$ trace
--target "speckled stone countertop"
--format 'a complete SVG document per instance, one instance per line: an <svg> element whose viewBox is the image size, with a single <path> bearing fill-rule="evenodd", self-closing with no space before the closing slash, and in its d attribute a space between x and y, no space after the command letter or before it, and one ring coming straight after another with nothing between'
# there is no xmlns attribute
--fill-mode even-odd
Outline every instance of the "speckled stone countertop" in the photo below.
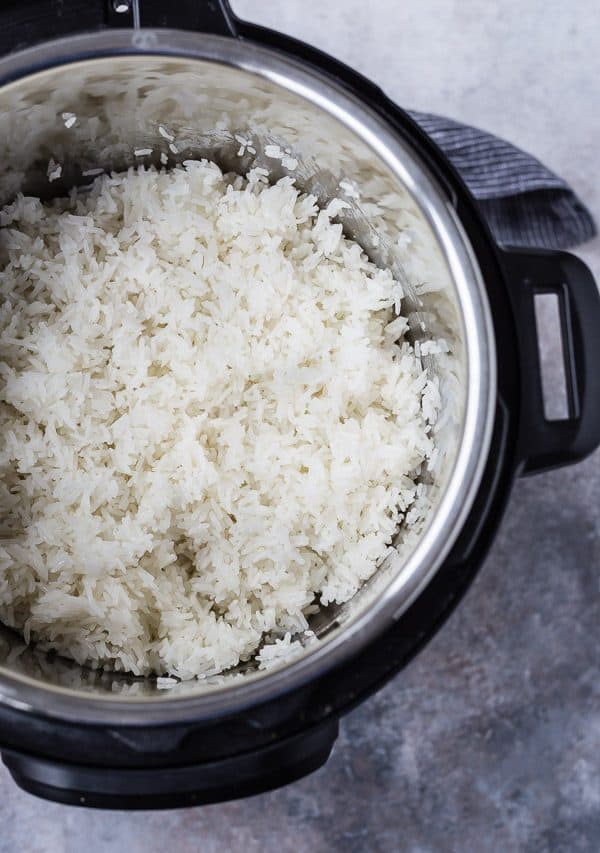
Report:
<svg viewBox="0 0 600 853"><path fill-rule="evenodd" d="M19 791L0 767L0 853L61 853L234 851L288 853L327 851L461 851L485 853L600 851L600 594L600 452L582 464L517 483L502 529L487 561L461 606L421 655L393 682L343 721L339 739L327 767L290 787L252 799L197 809L150 813L105 813L44 803ZM502 0L501 4L481 0L233 0L238 14L288 32L329 51L380 83L401 105L443 113L494 131L531 151L571 182L600 221L600 43L600 11L597 0ZM600 280L600 242L597 238L580 251Z"/></svg>

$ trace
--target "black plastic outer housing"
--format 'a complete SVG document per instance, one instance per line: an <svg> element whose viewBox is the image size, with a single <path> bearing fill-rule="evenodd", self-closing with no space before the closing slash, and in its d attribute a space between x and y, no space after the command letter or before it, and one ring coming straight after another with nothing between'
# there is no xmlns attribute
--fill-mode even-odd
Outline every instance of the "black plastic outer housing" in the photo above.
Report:
<svg viewBox="0 0 600 853"><path fill-rule="evenodd" d="M207 2L206 28L197 21L198 2L180 2L178 27L231 34L293 56L335 80L374 109L428 166L446 190L466 231L485 280L497 341L501 342L497 367L498 389L492 445L478 495L453 550L424 592L394 625L352 659L320 678L271 702L228 717L157 728L110 727L78 725L0 706L0 749L17 783L40 796L68 803L117 808L157 808L217 801L249 795L289 782L325 762L337 734L337 720L402 669L440 627L462 597L481 564L497 528L513 482L522 464L518 444L522 378L516 329L501 253L496 247L475 202L446 158L405 112L389 100L380 89L359 74L320 51L284 35L235 19L225 2ZM0 11L0 49L6 52L51 37L123 24L113 13L111 4L86 0L9 1ZM141 20L145 25L176 26L166 4L141 1L142 8L165 19Z"/></svg>

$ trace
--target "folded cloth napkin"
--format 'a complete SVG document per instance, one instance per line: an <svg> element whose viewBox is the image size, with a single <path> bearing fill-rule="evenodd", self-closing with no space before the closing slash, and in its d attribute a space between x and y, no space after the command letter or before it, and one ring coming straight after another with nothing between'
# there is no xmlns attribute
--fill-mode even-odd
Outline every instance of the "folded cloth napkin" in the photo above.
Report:
<svg viewBox="0 0 600 853"><path fill-rule="evenodd" d="M592 216L569 185L532 156L502 139L477 129L440 116L409 111L410 115L443 151L460 174L477 201L497 242L506 245L548 248L567 248L586 242L598 233Z"/></svg>

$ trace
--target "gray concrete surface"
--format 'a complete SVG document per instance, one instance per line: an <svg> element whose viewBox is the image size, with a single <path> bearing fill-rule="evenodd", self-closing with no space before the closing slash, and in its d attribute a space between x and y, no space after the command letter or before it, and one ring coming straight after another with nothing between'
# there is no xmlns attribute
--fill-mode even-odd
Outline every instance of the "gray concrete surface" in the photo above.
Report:
<svg viewBox="0 0 600 853"><path fill-rule="evenodd" d="M600 669L598 660L600 535L600 454L580 465L517 483L511 504L494 549L464 603L424 652L400 677L344 721L339 741L328 765L313 776L287 788L250 800L197 809L150 814L98 813L43 803L15 789L5 770L0 768L0 853L71 853L187 851L348 851L435 851L596 853L600 848ZM495 131L535 153L572 182L600 220L600 11L596 0L504 0L499 4L480 0L328 0L238 0L232 5L241 15L293 33L342 58L376 80L403 105L445 113ZM600 278L600 240L595 240L580 251Z"/></svg>

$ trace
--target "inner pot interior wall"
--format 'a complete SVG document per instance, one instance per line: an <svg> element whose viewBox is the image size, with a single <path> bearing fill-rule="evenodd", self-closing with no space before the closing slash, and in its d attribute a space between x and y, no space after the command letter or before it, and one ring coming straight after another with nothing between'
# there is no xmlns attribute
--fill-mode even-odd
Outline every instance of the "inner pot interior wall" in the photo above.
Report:
<svg viewBox="0 0 600 853"><path fill-rule="evenodd" d="M452 278L433 231L415 198L370 146L345 123L312 102L259 75L230 66L192 59L154 56L114 56L65 65L26 77L0 89L0 133L4 143L4 156L0 162L0 204L7 204L20 192L45 198L66 194L72 186L90 184L93 170L123 170L132 165L170 166L188 159L207 157L225 169L243 174L256 165L268 170L271 182L290 174L301 189L315 194L322 206L337 196L350 204L338 217L347 235L356 240L379 266L390 268L405 289L404 313L408 315L412 343L445 339L451 352L424 354L422 363L439 382L443 403L435 438L441 454L435 474L423 473L433 514L450 472L460 442L466 369L461 311ZM93 671L25 647L22 640L7 630L0 634L0 662L2 666L48 683L81 690L143 696L156 692L155 681ZM320 638L343 626L378 597L401 571L406 554L415 547L420 531L410 535L398 557L383 564L352 601L340 607L331 607L314 617L312 626ZM187 682L169 691L170 695L186 695L223 684L240 675L236 673L201 682ZM49 178L59 165L61 176L50 182Z"/></svg>

